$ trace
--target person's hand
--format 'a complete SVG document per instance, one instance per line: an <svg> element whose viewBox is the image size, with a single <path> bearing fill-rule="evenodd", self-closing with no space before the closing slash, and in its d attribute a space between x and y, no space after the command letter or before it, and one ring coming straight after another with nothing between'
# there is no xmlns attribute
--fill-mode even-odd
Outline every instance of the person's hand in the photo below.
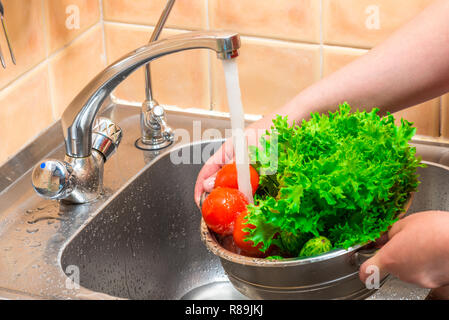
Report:
<svg viewBox="0 0 449 320"><path fill-rule="evenodd" d="M426 300L449 300L449 286L445 286L443 287L442 287L430 290L430 291L427 297L426 296Z"/></svg>
<svg viewBox="0 0 449 320"><path fill-rule="evenodd" d="M217 152L212 157L208 159L198 175L194 192L194 199L198 207L200 206L201 197L203 193L210 193L214 186L217 172L226 164L234 162L234 154L233 139L229 137L223 144ZM267 117L255 122L245 129L245 135L247 139L247 146L254 146L259 144L260 137L265 134L266 130L271 124L271 117Z"/></svg>
<svg viewBox="0 0 449 320"><path fill-rule="evenodd" d="M198 207L200 207L200 202L202 194L206 192L209 193L211 192L214 186L216 174L224 165L231 162L234 158L234 151L233 147L232 138L226 140L217 152L210 158L206 162L198 175L194 191L194 199Z"/></svg>
<svg viewBox="0 0 449 320"><path fill-rule="evenodd" d="M372 273L366 269L373 264L379 268L381 277L389 273L406 282L413 283L425 288L437 288L449 285L449 212L437 211L427 211L410 215L394 224L388 233L389 239L383 247L377 252L375 256L366 261L360 268L360 279L364 282Z"/></svg>

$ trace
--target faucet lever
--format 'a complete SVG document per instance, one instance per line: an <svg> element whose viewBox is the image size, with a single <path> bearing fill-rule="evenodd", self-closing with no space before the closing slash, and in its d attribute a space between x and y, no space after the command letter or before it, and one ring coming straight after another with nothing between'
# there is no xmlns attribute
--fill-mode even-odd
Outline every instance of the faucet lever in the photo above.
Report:
<svg viewBox="0 0 449 320"><path fill-rule="evenodd" d="M66 155L64 161L49 159L43 161L35 167L32 173L32 183L35 190L41 197L54 200L63 200L75 203L85 203L95 200L102 193L102 186L104 163L111 157L118 147L122 137L122 130L113 122L106 118L100 117L95 120L92 131L92 153L87 157L81 158L77 158Z"/></svg>
<svg viewBox="0 0 449 320"><path fill-rule="evenodd" d="M32 174L32 184L36 192L42 197L48 199L62 199L72 192L72 188L74 181L72 165L64 161L50 159L46 159L36 166Z"/></svg>

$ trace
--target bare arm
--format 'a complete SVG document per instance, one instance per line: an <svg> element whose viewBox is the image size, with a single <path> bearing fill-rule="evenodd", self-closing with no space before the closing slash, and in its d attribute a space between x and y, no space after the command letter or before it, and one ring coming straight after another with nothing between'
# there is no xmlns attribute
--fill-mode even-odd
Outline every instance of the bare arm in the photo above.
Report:
<svg viewBox="0 0 449 320"><path fill-rule="evenodd" d="M291 120L301 120L309 117L310 112L325 112L336 109L338 104L346 101L355 108L369 109L376 107L380 108L382 113L387 111L394 112L418 104L441 95L449 90L449 0L439 0L427 8L415 18L397 31L384 42L373 49L363 56L301 92L291 101L286 105L256 124L255 127L269 127L272 118L277 114L288 115Z"/></svg>
<svg viewBox="0 0 449 320"><path fill-rule="evenodd" d="M383 114L387 111L394 112L407 107L412 106L441 95L449 90L449 0L438 0L426 9L413 20L405 25L384 42L353 62L301 92L286 105L254 123L247 129L248 143L255 145L258 141L256 130L270 128L272 120L277 114L288 115L290 120L297 120L308 119L311 112L326 112L337 109L338 104L347 101L352 107L369 110L374 107L380 108ZM233 159L232 141L228 140L223 146L205 165L199 174L195 190L195 199L198 204L200 196L204 191L210 191L213 186L213 177L223 164Z"/></svg>

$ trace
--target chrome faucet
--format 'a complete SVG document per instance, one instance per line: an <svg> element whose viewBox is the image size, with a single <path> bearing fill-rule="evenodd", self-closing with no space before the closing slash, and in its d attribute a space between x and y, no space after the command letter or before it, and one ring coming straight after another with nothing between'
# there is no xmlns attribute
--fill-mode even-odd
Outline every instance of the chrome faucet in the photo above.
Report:
<svg viewBox="0 0 449 320"><path fill-rule="evenodd" d="M74 203L83 203L93 201L101 194L102 188L103 167L104 163L117 149L122 135L121 129L111 121L105 118L95 119L103 103L113 90L125 79L138 68L156 59L169 54L192 49L209 49L215 51L219 59L232 59L238 56L238 50L240 46L240 38L237 33L221 31L213 31L209 32L194 32L186 33L150 43L129 53L109 66L95 77L74 99L62 115L61 122L65 139L66 154L65 161L53 160L45 160L36 166L32 175L32 181L34 188L38 194L45 198L68 201ZM167 125L163 123L157 124L162 127Z"/></svg>

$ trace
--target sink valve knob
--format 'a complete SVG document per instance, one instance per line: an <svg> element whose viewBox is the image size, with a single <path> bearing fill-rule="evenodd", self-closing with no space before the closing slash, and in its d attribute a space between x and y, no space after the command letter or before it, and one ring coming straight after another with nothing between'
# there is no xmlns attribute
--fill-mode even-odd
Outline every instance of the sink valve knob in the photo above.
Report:
<svg viewBox="0 0 449 320"><path fill-rule="evenodd" d="M73 172L71 165L66 162L57 160L46 159L34 168L32 175L32 184L36 192L41 196L48 199L60 199L64 198L72 192L73 178L72 172Z"/></svg>

